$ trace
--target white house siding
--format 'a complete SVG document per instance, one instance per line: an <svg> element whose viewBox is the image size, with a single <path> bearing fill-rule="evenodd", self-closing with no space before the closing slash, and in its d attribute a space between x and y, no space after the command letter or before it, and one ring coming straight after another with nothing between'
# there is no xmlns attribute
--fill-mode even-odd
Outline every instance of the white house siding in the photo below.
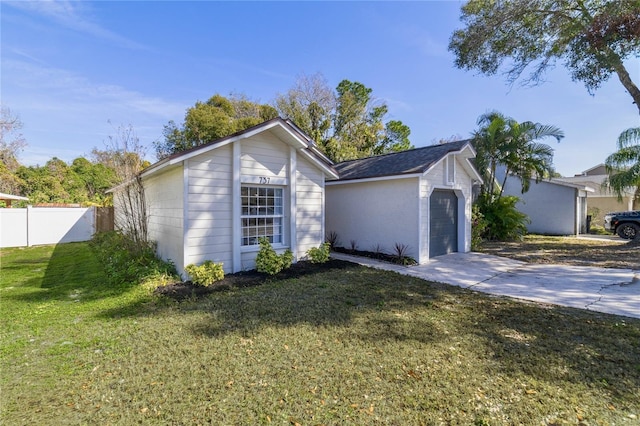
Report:
<svg viewBox="0 0 640 426"><path fill-rule="evenodd" d="M296 226L299 231L295 233L297 242L296 247L298 259L304 257L309 249L313 247L318 247L324 240L324 174L301 155L297 155L296 186Z"/></svg>
<svg viewBox="0 0 640 426"><path fill-rule="evenodd" d="M419 179L415 177L390 180L377 180L366 182L347 182L326 185L326 232L337 232L340 246L350 248L352 240L357 244L357 250L373 251L379 245L385 253L393 253L394 243L408 245L408 255L418 260L420 243L419 238Z"/></svg>
<svg viewBox="0 0 640 426"><path fill-rule="evenodd" d="M271 179L278 178L288 178L289 146L284 143L277 138L267 133L261 133L251 138L241 141L241 178L253 177L254 178L267 177Z"/></svg>
<svg viewBox="0 0 640 426"><path fill-rule="evenodd" d="M576 226L576 218L579 211L577 205L578 189L543 181L538 183L532 182L529 190L523 198L520 179L510 176L507 180L504 190L504 194L517 196L521 199L517 204L517 210L529 216L531 223L527 225L527 232L551 235L575 235L577 231Z"/></svg>
<svg viewBox="0 0 640 426"><path fill-rule="evenodd" d="M430 257L429 253L430 207L430 197L435 189L453 190L458 198L458 252L469 252L471 249L471 226L472 204L472 178L460 162L467 160L456 157L455 162L455 180L453 184L447 182L446 169L446 160L443 159L426 172L421 179L420 191L421 203L421 218L420 223L421 245L421 254L419 259L419 263L425 263Z"/></svg>
<svg viewBox="0 0 640 426"><path fill-rule="evenodd" d="M240 171L241 171L240 179L243 185L249 185L275 187L283 187L285 196L284 205L283 235L284 243L283 247L274 246L279 253L283 252L285 247L291 247L295 252L295 246L291 244L291 234L290 195L288 188L291 182L289 171L291 158L291 151L289 146L274 136L266 132L235 143L241 143ZM258 250L258 246L252 247L242 247L241 252L241 270L255 269L255 260ZM268 179L268 183L261 183L261 179ZM236 244L240 244L240 235Z"/></svg>
<svg viewBox="0 0 640 426"><path fill-rule="evenodd" d="M163 259L173 261L179 271L184 267L183 238L183 171L182 167L175 167L165 172L152 176L144 181L148 215L148 226L149 238L157 243L157 253Z"/></svg>
<svg viewBox="0 0 640 426"><path fill-rule="evenodd" d="M185 225L185 264L199 264L207 260L211 260L217 263L222 263L226 274L233 272L233 226L232 222L233 200L232 182L233 176L232 145L226 145L186 160L187 173L187 205L188 213Z"/></svg>

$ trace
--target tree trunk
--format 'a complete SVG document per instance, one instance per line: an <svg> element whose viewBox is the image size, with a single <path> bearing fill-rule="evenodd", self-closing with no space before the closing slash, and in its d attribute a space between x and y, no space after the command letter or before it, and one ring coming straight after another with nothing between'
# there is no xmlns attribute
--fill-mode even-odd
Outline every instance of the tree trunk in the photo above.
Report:
<svg viewBox="0 0 640 426"><path fill-rule="evenodd" d="M619 78L620 81L625 88L629 93L633 99L634 103L638 109L640 114L640 90L632 80L628 72L622 62L618 56L614 54L616 57L616 59L612 65Z"/></svg>

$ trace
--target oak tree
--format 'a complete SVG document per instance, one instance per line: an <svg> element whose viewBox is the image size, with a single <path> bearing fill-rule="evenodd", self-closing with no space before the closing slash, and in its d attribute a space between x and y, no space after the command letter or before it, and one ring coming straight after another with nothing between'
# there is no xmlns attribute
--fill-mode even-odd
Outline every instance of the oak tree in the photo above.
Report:
<svg viewBox="0 0 640 426"><path fill-rule="evenodd" d="M625 59L636 57L640 54L640 0L470 0L461 8L461 18L464 28L455 31L450 40L449 49L456 55L455 64L460 69L477 70L489 76L503 70L511 84L519 79L526 84L536 84L544 81L545 72L560 60L569 71L573 80L582 82L591 94L615 73L623 86L629 92L640 113L640 90L625 66Z"/></svg>

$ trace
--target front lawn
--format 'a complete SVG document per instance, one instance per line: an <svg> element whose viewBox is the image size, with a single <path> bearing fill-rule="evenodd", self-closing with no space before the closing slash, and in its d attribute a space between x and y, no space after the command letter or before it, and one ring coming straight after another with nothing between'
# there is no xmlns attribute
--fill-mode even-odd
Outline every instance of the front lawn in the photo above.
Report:
<svg viewBox="0 0 640 426"><path fill-rule="evenodd" d="M231 289L177 302L135 285L109 286L87 243L75 243L48 247L2 250L0 288L2 331L0 338L0 423L9 425L54 424L222 424L333 425L337 424L450 425L484 425L637 424L640 414L640 321L591 312L514 301L336 261L325 270L287 279L272 279L259 286Z"/></svg>
<svg viewBox="0 0 640 426"><path fill-rule="evenodd" d="M624 241L591 240L582 238L533 235L526 235L522 241L505 242L495 241L491 242L487 241L482 243L478 251L494 255L501 256L532 263L566 264L578 266L592 266L627 269L640 269L640 247Z"/></svg>

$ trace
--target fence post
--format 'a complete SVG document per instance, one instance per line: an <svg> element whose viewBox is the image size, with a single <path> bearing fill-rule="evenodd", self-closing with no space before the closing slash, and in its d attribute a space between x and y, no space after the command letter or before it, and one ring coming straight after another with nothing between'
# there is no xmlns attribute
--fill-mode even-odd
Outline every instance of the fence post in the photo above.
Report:
<svg viewBox="0 0 640 426"><path fill-rule="evenodd" d="M26 235L27 243L27 247L31 247L31 234L30 236L31 229L30 231L31 214L33 206L31 205L27 205L26 224L26 229L27 237Z"/></svg>

